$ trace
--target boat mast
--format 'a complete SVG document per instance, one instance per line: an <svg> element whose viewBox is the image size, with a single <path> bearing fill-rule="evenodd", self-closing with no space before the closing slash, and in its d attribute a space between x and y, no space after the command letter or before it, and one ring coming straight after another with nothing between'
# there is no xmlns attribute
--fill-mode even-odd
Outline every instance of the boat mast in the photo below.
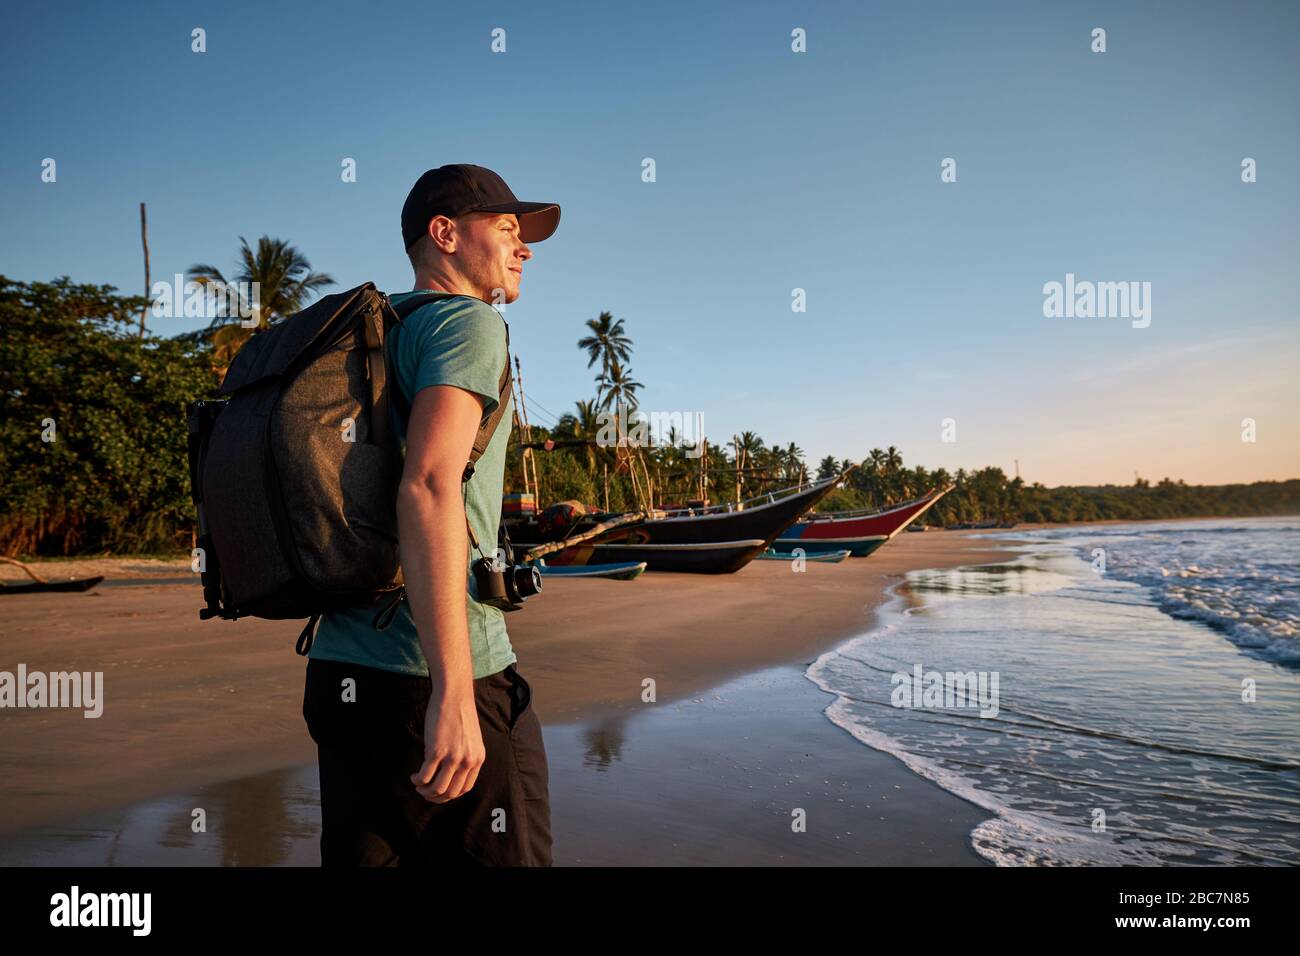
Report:
<svg viewBox="0 0 1300 956"><path fill-rule="evenodd" d="M531 428L527 418L521 367L517 353L514 357L517 389L519 398L514 407L515 423L521 438L521 468L523 475L524 494L533 493L536 507L541 508L540 488L537 477L536 464L532 448L522 442L531 442ZM531 486L530 483L530 465L531 467Z"/></svg>
<svg viewBox="0 0 1300 956"><path fill-rule="evenodd" d="M700 494L699 499L705 508L708 504L707 490L708 480L707 476L708 462L708 443L706 438L701 437L702 449L700 479Z"/></svg>

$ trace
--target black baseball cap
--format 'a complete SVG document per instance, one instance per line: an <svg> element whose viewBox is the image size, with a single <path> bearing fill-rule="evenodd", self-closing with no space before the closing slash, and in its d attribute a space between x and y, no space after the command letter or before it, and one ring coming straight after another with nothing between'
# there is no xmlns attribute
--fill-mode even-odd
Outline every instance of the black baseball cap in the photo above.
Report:
<svg viewBox="0 0 1300 956"><path fill-rule="evenodd" d="M556 203L520 202L502 178L492 170L472 164L451 164L427 171L417 181L409 193L402 211L401 222L404 241L407 250L426 232L429 222L438 215L454 218L471 212L512 213L517 215L522 241L526 243L540 242L553 234L559 223L560 207Z"/></svg>

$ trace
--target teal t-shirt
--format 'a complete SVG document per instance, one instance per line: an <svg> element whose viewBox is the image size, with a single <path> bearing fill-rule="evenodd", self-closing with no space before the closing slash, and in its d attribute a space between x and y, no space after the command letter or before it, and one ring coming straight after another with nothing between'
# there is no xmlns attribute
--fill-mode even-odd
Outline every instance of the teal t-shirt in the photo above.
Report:
<svg viewBox="0 0 1300 956"><path fill-rule="evenodd" d="M457 386L485 397L484 418L497 407L499 378L507 358L506 331L501 317L491 305L469 295L434 301L415 310L391 330L385 343L397 386L410 403L421 389L435 385ZM308 657L346 662L407 674L428 676L428 668L407 600L401 602L390 625L383 631L373 629L374 608L355 608L322 616ZM485 554L491 557L496 549L501 510L504 464L509 435L513 400L512 396L496 431L464 489L467 518ZM477 602L470 564L478 555L467 541L466 567L468 629L475 679L497 673L516 660L508 635L502 610ZM404 453L406 423L394 409L393 422ZM396 306L413 293L400 293L389 297Z"/></svg>

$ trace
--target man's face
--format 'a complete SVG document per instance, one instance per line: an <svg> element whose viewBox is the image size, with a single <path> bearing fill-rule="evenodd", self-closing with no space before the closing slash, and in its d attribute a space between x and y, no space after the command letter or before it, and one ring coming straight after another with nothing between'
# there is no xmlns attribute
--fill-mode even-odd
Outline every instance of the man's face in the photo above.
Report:
<svg viewBox="0 0 1300 956"><path fill-rule="evenodd" d="M456 219L458 263L461 273L478 289L480 297L491 303L512 303L519 297L523 263L533 255L527 245L520 240L517 216L513 214L485 213L471 213Z"/></svg>

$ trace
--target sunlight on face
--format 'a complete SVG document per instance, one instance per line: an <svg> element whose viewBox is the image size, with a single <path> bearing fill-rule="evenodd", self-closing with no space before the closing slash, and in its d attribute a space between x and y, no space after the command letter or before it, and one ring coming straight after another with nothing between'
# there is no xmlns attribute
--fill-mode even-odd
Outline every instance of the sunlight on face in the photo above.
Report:
<svg viewBox="0 0 1300 956"><path fill-rule="evenodd" d="M494 304L512 303L519 298L523 264L532 254L527 245L519 238L518 218L515 214L471 213L457 220L458 254L464 258L459 268L478 290L481 298Z"/></svg>

